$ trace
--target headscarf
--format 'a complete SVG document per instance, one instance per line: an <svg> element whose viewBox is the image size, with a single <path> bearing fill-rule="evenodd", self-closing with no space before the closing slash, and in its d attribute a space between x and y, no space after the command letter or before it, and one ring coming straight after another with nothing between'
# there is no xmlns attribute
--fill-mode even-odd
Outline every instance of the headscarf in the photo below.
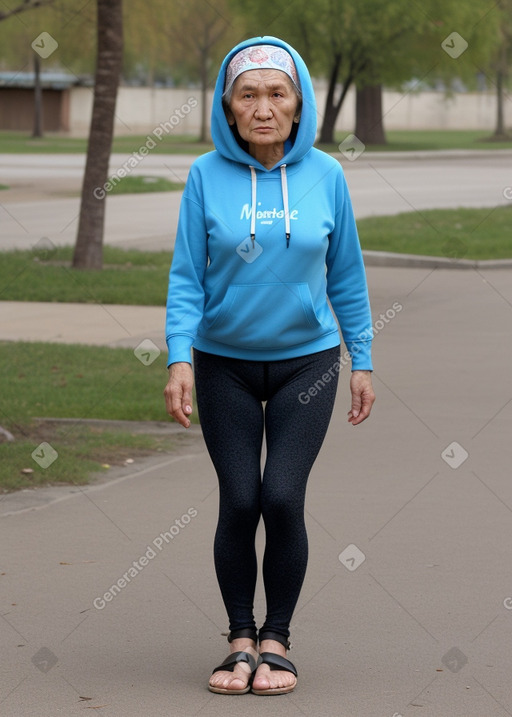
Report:
<svg viewBox="0 0 512 717"><path fill-rule="evenodd" d="M256 69L276 69L286 73L300 92L300 83L295 64L291 56L284 48L273 45L254 45L240 50L231 60L226 70L226 78L224 90L224 95L230 90L234 82L239 75L246 71Z"/></svg>

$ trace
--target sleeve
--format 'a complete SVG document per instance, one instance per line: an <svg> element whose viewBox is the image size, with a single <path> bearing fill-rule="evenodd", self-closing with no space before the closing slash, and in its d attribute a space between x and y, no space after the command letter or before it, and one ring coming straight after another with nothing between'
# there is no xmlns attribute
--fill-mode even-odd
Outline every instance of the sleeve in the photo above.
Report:
<svg viewBox="0 0 512 717"><path fill-rule="evenodd" d="M177 362L191 362L191 350L198 328L203 316L204 304L204 289L203 282L208 259L207 250L207 234L199 174L192 166L181 202L173 259L169 274L169 282L166 309L166 341L168 349L168 358L167 365Z"/></svg>
<svg viewBox="0 0 512 717"><path fill-rule="evenodd" d="M343 338L352 360L352 370L373 370L371 355L371 347L373 331L365 269L349 192L341 166L336 185L336 206L335 225L330 237L326 259L327 271L327 294L339 323Z"/></svg>

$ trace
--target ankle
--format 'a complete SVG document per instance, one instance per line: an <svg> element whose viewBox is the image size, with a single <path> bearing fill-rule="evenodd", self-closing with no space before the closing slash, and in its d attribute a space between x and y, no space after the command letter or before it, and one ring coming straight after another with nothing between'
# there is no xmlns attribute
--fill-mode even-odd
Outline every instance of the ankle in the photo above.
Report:
<svg viewBox="0 0 512 717"><path fill-rule="evenodd" d="M230 652L244 651L249 652L252 656L257 655L257 646L256 642L250 638L246 637L242 637L238 638L234 638L230 643Z"/></svg>
<svg viewBox="0 0 512 717"><path fill-rule="evenodd" d="M269 639L264 639L260 641L260 654L264 652L271 652L282 656L286 656L287 649L285 645L275 640Z"/></svg>

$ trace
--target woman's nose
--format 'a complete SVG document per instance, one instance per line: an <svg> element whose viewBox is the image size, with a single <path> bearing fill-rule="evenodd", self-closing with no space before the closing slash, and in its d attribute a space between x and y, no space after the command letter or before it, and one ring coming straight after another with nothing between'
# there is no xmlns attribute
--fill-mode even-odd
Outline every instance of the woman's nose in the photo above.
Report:
<svg viewBox="0 0 512 717"><path fill-rule="evenodd" d="M257 104L255 115L258 119L262 119L263 120L272 118L272 110L270 104L267 100L261 99Z"/></svg>

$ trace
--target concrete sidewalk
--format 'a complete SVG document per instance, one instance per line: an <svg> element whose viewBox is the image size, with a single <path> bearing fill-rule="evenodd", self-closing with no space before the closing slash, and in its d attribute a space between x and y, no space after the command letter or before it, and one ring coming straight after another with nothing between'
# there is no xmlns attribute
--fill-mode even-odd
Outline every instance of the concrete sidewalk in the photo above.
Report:
<svg viewBox="0 0 512 717"><path fill-rule="evenodd" d="M33 510L31 500L6 495L1 502L0 541L3 546L2 589L0 711L6 717L82 715L87 708L110 717L312 715L319 717L499 717L512 713L510 670L512 626L512 573L509 561L512 532L512 486L510 482L512 419L512 284L509 271L368 268L368 275L376 333L374 382L377 399L371 419L355 429L347 423L349 371L342 370L335 415L309 482L306 517L310 543L309 569L291 627L293 646L289 656L299 669L299 683L293 694L269 700L249 694L235 699L209 693L206 686L211 669L227 655L227 623L214 572L212 554L218 497L214 471L197 430L174 456L161 456L121 469L114 479L85 488L56 489L55 500ZM97 314L87 323L74 307L60 307L59 326L48 329L41 306L33 305L33 327L25 316L23 337L76 341L77 331L90 342L106 340ZM162 332L161 312L142 311L138 318L109 307L104 319L109 341L133 341ZM264 619L264 593L259 581L255 606L259 624ZM119 320L129 334L110 334ZM260 525L257 550L261 559L264 535Z"/></svg>

